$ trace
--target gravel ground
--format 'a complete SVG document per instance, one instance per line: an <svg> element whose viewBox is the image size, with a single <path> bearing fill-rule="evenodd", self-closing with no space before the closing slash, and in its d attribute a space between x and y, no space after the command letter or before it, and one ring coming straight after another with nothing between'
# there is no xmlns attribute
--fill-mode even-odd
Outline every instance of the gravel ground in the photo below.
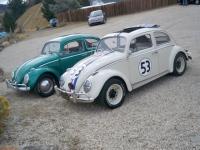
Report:
<svg viewBox="0 0 200 150"><path fill-rule="evenodd" d="M20 148L32 145L53 145L62 150L73 149L93 150L94 149L100 150L143 149L168 149L172 150L185 149L200 149L200 50L199 52L200 44L200 6L191 5L187 7L174 6L145 12L141 13L110 18L106 24L92 27L88 27L86 23L81 23L67 26L62 28L45 31L36 32L27 40L16 44L9 47L0 52L0 68L3 68L6 73L10 73L12 69L26 60L39 54L39 50L44 42L54 37L65 34L74 33L89 33L101 36L107 33L119 30L125 27L142 23L155 23L160 25L171 33L176 40L178 44L190 50L193 55L193 60L188 64L188 68L185 74L180 77L174 77L170 75L165 76L128 94L125 102L122 107L114 110L110 110L96 104L74 104L57 97L54 95L48 98L41 98L32 93L18 93L12 90L8 90L3 82L0 83L0 95L6 96L10 101L12 109L10 117L8 120L5 132L0 138L0 145L12 145Z"/></svg>

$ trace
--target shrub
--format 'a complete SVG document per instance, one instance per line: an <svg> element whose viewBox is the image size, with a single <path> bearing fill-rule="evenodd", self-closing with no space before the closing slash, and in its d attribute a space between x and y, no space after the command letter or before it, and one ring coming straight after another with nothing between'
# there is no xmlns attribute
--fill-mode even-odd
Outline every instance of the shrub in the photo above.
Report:
<svg viewBox="0 0 200 150"><path fill-rule="evenodd" d="M26 8L26 4L24 0L9 0L8 2L8 6L6 7L8 7L3 17L3 26L5 30L5 31L10 32L14 32L16 25L16 20L25 12Z"/></svg>
<svg viewBox="0 0 200 150"><path fill-rule="evenodd" d="M80 3L76 0L66 0L68 1L64 0L55 0L56 3L54 5L50 5L50 10L56 14L64 11L72 10L80 8Z"/></svg>
<svg viewBox="0 0 200 150"><path fill-rule="evenodd" d="M5 97L1 96L0 97L0 133L2 133L3 132L4 122L6 118L7 118L9 114L10 106L8 101Z"/></svg>
<svg viewBox="0 0 200 150"><path fill-rule="evenodd" d="M82 7L85 6L89 6L90 5L90 1L88 0L78 0L78 1Z"/></svg>
<svg viewBox="0 0 200 150"><path fill-rule="evenodd" d="M3 25L6 32L10 32L10 31L14 32L16 25L16 24L11 12L10 11L6 11L3 17Z"/></svg>
<svg viewBox="0 0 200 150"><path fill-rule="evenodd" d="M55 18L55 16L54 11L53 13L50 9L50 5L55 5L55 1L53 0L43 0L42 2L42 6L41 10L43 14L43 16L48 20L46 21L50 21L50 19Z"/></svg>
<svg viewBox="0 0 200 150"><path fill-rule="evenodd" d="M53 18L55 18L56 14L61 12L71 10L80 8L80 4L78 0L43 0L42 3L42 7L41 9L44 17L49 21Z"/></svg>

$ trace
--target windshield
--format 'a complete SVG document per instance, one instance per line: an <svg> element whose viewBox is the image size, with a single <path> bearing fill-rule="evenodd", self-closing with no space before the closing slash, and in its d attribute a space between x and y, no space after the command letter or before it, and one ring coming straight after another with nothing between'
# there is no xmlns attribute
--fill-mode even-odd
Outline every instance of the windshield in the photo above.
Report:
<svg viewBox="0 0 200 150"><path fill-rule="evenodd" d="M92 17L101 16L102 15L102 11L93 11L95 12L91 12L90 16Z"/></svg>
<svg viewBox="0 0 200 150"><path fill-rule="evenodd" d="M97 46L97 51L113 51L124 52L124 51L126 44L126 38L124 37L119 36L115 36L113 37L109 37L102 39L99 43L98 48Z"/></svg>
<svg viewBox="0 0 200 150"><path fill-rule="evenodd" d="M55 53L60 51L60 43L58 42L48 42L50 43L46 43L42 51L42 54L46 54Z"/></svg>

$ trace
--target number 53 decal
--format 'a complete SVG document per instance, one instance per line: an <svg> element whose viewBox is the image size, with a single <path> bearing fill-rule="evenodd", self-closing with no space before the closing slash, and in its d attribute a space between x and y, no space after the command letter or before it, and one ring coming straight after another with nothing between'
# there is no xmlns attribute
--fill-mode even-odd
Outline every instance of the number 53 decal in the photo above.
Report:
<svg viewBox="0 0 200 150"><path fill-rule="evenodd" d="M151 61L150 60L145 58L146 59L141 60L139 66L139 71L141 75L145 76L149 74L151 70Z"/></svg>

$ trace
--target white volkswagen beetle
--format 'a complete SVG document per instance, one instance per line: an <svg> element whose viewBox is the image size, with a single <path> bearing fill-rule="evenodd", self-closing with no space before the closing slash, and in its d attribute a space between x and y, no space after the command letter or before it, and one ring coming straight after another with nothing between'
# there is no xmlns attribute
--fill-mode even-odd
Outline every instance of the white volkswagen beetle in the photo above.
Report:
<svg viewBox="0 0 200 150"><path fill-rule="evenodd" d="M65 72L60 79L60 88L55 87L57 94L75 102L83 102L88 103L93 102L96 100L101 102L110 108L115 108L119 106L123 103L126 93L126 92L130 92L134 89L139 87L169 73L173 73L174 75L179 76L185 72L187 65L187 60L191 59L190 53L177 45L175 43L169 34L156 25L141 25L124 29L118 32L109 34L103 37L99 43L95 54L80 61L73 67Z"/></svg>

